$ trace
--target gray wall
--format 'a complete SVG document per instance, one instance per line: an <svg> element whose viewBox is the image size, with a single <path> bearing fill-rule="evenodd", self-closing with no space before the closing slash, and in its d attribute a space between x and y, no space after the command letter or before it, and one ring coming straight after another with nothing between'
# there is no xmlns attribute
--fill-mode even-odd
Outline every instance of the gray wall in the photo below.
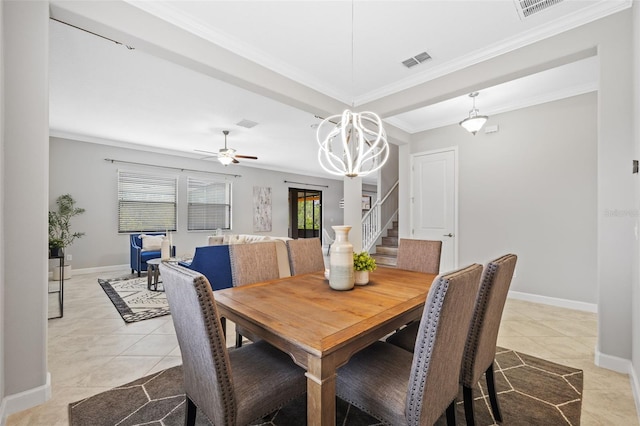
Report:
<svg viewBox="0 0 640 426"><path fill-rule="evenodd" d="M224 176L211 174L119 163L106 162L105 158L162 166L237 174L242 177L226 177L232 184L232 233L253 234L253 186L272 187L272 231L259 233L263 235L288 236L288 187L316 189L323 190L323 218L325 227L342 223L342 211L339 207L339 201L342 197L343 185L341 180L325 179L278 172L251 167L233 166L223 167L215 161L207 161L58 138L51 138L50 157L50 183L49 200L50 208L55 208L55 200L60 194L69 193L75 198L78 207L85 207L86 213L74 218L72 222L73 230L86 232L85 236L76 240L66 253L73 255L72 269L95 268L129 263L129 235L117 234L117 170L129 170L178 176L178 231L172 234L178 256L192 254L197 246L206 245L210 231L187 231L186 177L225 179ZM301 183L285 183L285 180Z"/></svg>
<svg viewBox="0 0 640 426"><path fill-rule="evenodd" d="M4 348L5 322L5 314L6 310L5 305L6 301L5 294L5 279L4 274L0 272L0 407L3 406L2 402L5 395ZM0 131L0 169L4 170L4 149L5 145L4 130L5 126L4 107L5 100L4 79L4 47L5 39L3 30L0 30ZM0 243L0 271L4 271L4 261L5 257L4 250L4 246L5 236L3 224L5 223L4 212L4 173L0 173ZM0 2L0 22L2 22L4 28L4 2ZM0 408L0 424L3 420L4 413Z"/></svg>
<svg viewBox="0 0 640 426"><path fill-rule="evenodd" d="M638 262L634 262L633 267L632 308L633 315L632 320L632 384L636 398L636 407L640 406L640 292L640 274ZM640 112L640 55L636 54L640 51L640 8L637 3L634 3L633 10L633 51L635 51L633 72L634 78L634 106L633 110L636 115ZM635 224L637 230L639 225L638 220L640 216L640 176L636 175L635 180L635 209L636 217ZM640 120L634 120L635 159L640 159ZM640 243L637 236L633 258L640 259Z"/></svg>
<svg viewBox="0 0 640 426"><path fill-rule="evenodd" d="M592 93L489 117L488 125L499 124L499 132L472 136L457 124L417 134L409 149L412 154L452 146L458 146L459 188L459 224L458 237L460 266L475 262L483 263L510 251L519 256L516 274L511 290L595 304L597 300L596 265L596 242L597 138L596 134L597 102L596 94Z"/></svg>
<svg viewBox="0 0 640 426"><path fill-rule="evenodd" d="M46 362L47 318L47 217L46 200L48 196L47 174L48 166L48 2L30 2L6 1L4 5L2 24L4 46L4 110L4 138L2 146L4 153L2 186L3 204L2 259L3 289L1 333L3 337L2 392L5 411L16 411L45 401L48 395ZM19 400L8 397L24 392Z"/></svg>

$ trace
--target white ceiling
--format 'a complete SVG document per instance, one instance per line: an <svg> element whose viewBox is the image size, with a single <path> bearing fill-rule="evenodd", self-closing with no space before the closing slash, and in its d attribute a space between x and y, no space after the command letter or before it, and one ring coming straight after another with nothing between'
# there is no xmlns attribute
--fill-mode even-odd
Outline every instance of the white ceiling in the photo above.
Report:
<svg viewBox="0 0 640 426"><path fill-rule="evenodd" d="M629 0L566 0L521 21L513 1L446 1L128 1L133 5L250 60L331 97L355 106L374 100L591 21L631 5ZM328 177L310 157L317 153L313 124L320 122L313 115L159 58L138 49L133 50L51 20L50 63L50 125L52 135L174 153L199 158L195 150L217 151L223 144L222 129L231 130L227 143L241 154L259 156L258 160L241 161L245 165ZM490 115L597 89L597 61L594 57L481 91L475 102L481 113ZM471 100L464 96L392 117L383 117L387 123L410 133L459 122L471 109ZM401 61L426 50L433 59L408 70ZM244 118L260 123L250 130L235 125Z"/></svg>

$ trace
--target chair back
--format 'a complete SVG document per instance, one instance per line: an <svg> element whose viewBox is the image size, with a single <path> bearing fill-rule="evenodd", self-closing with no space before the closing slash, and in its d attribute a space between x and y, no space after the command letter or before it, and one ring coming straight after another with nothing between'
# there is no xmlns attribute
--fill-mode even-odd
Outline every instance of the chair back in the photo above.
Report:
<svg viewBox="0 0 640 426"><path fill-rule="evenodd" d="M206 416L215 424L236 424L237 404L231 379L230 363L212 289L206 278L201 274L178 265L162 262L160 269L170 310L182 356L185 393Z"/></svg>
<svg viewBox="0 0 640 426"><path fill-rule="evenodd" d="M189 265L183 265L204 275L210 283L213 289L216 290L232 287L232 278L230 262L229 245L211 245L207 246L196 247L193 259Z"/></svg>
<svg viewBox="0 0 640 426"><path fill-rule="evenodd" d="M231 264L232 282L234 287L260 282L267 281L279 278L279 268L278 264L276 246L274 242L261 242L263 243L243 244L234 244L229 246Z"/></svg>
<svg viewBox="0 0 640 426"><path fill-rule="evenodd" d="M324 257L322 250L321 242L319 238L312 238L304 239L299 239L286 241L291 271L292 276L314 272L322 272L325 270Z"/></svg>
<svg viewBox="0 0 640 426"><path fill-rule="evenodd" d="M435 274L439 274L442 244L443 241L421 240L401 238L399 241L396 268L426 273Z"/></svg>
<svg viewBox="0 0 640 426"><path fill-rule="evenodd" d="M405 411L408 425L434 424L438 418L458 395L459 389L460 366L462 361L463 352L482 271L482 265L474 264L465 268L436 277L429 291L418 331L410 376Z"/></svg>
<svg viewBox="0 0 640 426"><path fill-rule="evenodd" d="M488 263L485 268L478 293L470 328L466 343L461 373L461 382L464 386L473 387L494 361L499 328L506 299L517 261L517 256L513 254L508 254Z"/></svg>

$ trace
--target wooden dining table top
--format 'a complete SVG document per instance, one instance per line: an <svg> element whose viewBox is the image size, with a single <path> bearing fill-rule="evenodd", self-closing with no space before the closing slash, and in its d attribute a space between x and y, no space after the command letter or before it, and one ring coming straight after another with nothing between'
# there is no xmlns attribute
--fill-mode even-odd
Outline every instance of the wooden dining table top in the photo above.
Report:
<svg viewBox="0 0 640 426"><path fill-rule="evenodd" d="M292 345L306 353L321 357L339 349L359 335L374 332L377 328L380 333L386 333L393 330L393 325L399 317L419 318L428 292L435 275L392 268L380 267L370 273L370 284L355 287L348 291L332 290L322 272L301 275L216 291L215 296L221 315L235 321L243 318L242 326L270 341L269 335L288 341ZM295 358L300 365L305 366L306 361Z"/></svg>

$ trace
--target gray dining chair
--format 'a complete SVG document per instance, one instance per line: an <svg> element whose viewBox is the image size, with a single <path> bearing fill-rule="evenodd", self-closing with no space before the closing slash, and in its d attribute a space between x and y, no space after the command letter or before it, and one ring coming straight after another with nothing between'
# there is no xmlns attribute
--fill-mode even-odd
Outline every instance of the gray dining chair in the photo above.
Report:
<svg viewBox="0 0 640 426"><path fill-rule="evenodd" d="M439 274L442 245L442 241L424 240L401 238L399 241L396 268L401 269L410 270L419 272L435 274Z"/></svg>
<svg viewBox="0 0 640 426"><path fill-rule="evenodd" d="M325 268L323 251L321 242L319 238L304 238L286 241L289 258L291 273L293 275L297 275L315 272L324 272Z"/></svg>
<svg viewBox="0 0 640 426"><path fill-rule="evenodd" d="M460 382L463 387L463 395L466 421L468 425L475 425L473 406L473 389L484 374L486 379L490 403L494 418L498 423L502 421L494 380L494 362L499 328L506 299L517 261L517 256L513 254L507 254L490 262L486 265L478 291L473 315L466 341L460 377ZM411 324L388 338L387 342L412 352L414 351L418 329L415 324Z"/></svg>
<svg viewBox="0 0 640 426"><path fill-rule="evenodd" d="M446 410L448 426L455 426L455 399L458 394L460 367L469 323L472 317L477 288L482 271L482 265L474 264L465 268L436 277L429 291L418 330L417 351L413 354L389 343L378 341L353 356L350 361L337 371L336 392L339 397L377 418L387 424L398 426L407 425L432 425Z"/></svg>
<svg viewBox="0 0 640 426"><path fill-rule="evenodd" d="M181 353L186 398L185 425L195 425L197 410L210 424L245 425L283 406L306 391L306 380L303 369L295 365L289 356L262 341L237 349L227 350L213 291L207 279L200 273L175 264L162 263L160 267L167 298Z"/></svg>
<svg viewBox="0 0 640 426"><path fill-rule="evenodd" d="M277 279L280 277L277 255L276 242L260 242L262 243L240 244L232 244L229 248L230 261L231 265L232 285L235 287ZM256 338L252 334L236 324L236 347L242 347L243 335L255 342Z"/></svg>

